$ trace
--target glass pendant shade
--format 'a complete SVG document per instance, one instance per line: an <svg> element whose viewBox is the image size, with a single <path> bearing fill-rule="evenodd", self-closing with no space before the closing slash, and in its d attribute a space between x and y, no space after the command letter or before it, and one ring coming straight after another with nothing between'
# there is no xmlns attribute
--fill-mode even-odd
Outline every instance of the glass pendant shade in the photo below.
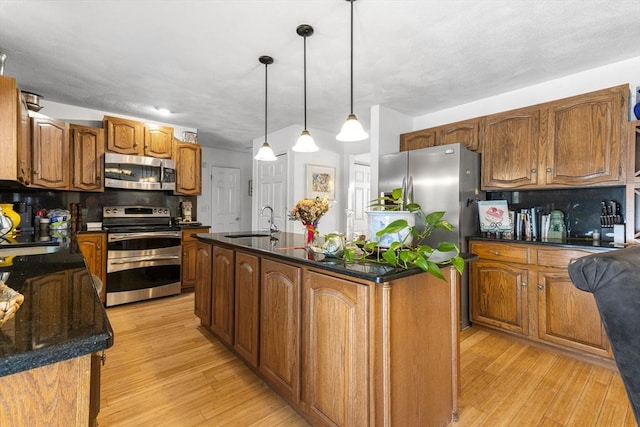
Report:
<svg viewBox="0 0 640 427"><path fill-rule="evenodd" d="M292 148L293 151L300 152L315 152L319 150L319 147L315 143L308 130L304 129L300 136L297 140L295 145Z"/></svg>
<svg viewBox="0 0 640 427"><path fill-rule="evenodd" d="M355 115L356 114L349 114L345 122L342 127L340 133L336 137L337 140L344 142L353 142L360 141L366 139L369 135L365 131Z"/></svg>
<svg viewBox="0 0 640 427"><path fill-rule="evenodd" d="M277 159L272 149L268 143L269 142L264 142L258 152L254 158L255 160L262 161L276 161Z"/></svg>

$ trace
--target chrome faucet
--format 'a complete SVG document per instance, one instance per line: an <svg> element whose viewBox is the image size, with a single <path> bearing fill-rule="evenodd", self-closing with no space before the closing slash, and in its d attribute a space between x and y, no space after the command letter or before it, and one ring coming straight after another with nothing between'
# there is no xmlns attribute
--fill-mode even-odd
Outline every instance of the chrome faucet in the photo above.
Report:
<svg viewBox="0 0 640 427"><path fill-rule="evenodd" d="M270 225L270 232L273 233L277 232L279 230L276 224L274 223L273 218L273 214L274 212L272 207L268 205L262 207L260 212L260 216L263 216L265 210L268 209L270 210L270 217L269 221Z"/></svg>

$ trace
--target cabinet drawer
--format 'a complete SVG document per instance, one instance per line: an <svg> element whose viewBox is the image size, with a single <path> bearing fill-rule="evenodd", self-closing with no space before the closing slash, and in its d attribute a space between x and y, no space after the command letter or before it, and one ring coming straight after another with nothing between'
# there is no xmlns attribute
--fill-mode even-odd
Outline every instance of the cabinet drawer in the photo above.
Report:
<svg viewBox="0 0 640 427"><path fill-rule="evenodd" d="M482 259L487 260L492 260L525 264L529 264L529 248L525 246L503 243L472 242L470 247L471 252L477 255Z"/></svg>
<svg viewBox="0 0 640 427"><path fill-rule="evenodd" d="M596 251L572 249L537 249L537 264L540 266L563 268L567 268L569 263L573 260L589 255Z"/></svg>

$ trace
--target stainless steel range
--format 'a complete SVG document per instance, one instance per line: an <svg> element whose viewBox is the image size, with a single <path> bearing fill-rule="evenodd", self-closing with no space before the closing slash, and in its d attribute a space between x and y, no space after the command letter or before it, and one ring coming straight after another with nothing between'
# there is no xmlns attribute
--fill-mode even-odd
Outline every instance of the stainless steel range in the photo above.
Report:
<svg viewBox="0 0 640 427"><path fill-rule="evenodd" d="M106 305L111 306L154 298L178 294L181 290L181 233L178 228L171 226L171 218L170 209L163 207L131 206L103 206L103 225L107 232L107 264Z"/></svg>

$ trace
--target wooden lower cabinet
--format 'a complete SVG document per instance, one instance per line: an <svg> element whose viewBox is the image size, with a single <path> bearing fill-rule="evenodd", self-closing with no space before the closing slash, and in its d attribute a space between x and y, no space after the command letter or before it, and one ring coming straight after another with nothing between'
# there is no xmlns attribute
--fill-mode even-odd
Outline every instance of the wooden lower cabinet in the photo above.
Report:
<svg viewBox="0 0 640 427"><path fill-rule="evenodd" d="M459 275L453 267L442 268L447 281L422 273L383 283L377 283L278 258L273 258L246 248L205 242L198 240L198 279L196 287L196 310L206 313L206 308L198 308L205 283L214 288L212 300L216 306L216 282L228 283L230 276L235 298L230 306L234 314L233 341L226 340L212 324L208 329L306 418L313 426L445 426L456 418L459 364L458 328L459 324Z"/></svg>
<svg viewBox="0 0 640 427"><path fill-rule="evenodd" d="M242 252L235 252L235 276L234 344L234 348L238 355L254 368L258 367L259 354L260 296L260 260L257 256Z"/></svg>
<svg viewBox="0 0 640 427"><path fill-rule="evenodd" d="M192 236L195 234L209 232L209 227L205 227L201 228L190 228L182 230L181 251L182 249L181 268L181 289L189 289L195 286L197 278L197 250L196 239Z"/></svg>
<svg viewBox="0 0 640 427"><path fill-rule="evenodd" d="M234 279L234 251L230 249L218 246L213 246L211 278L212 283L211 290L211 328L218 336L222 340L229 345L233 345Z"/></svg>
<svg viewBox="0 0 640 427"><path fill-rule="evenodd" d="M0 426L97 426L96 418L99 411L99 389L100 355L87 354L83 356L47 365L0 378ZM29 396L34 398L24 399L15 398L19 396Z"/></svg>
<svg viewBox="0 0 640 427"><path fill-rule="evenodd" d="M196 255L197 275L195 283L194 298L194 314L200 318L202 324L208 327L211 327L211 312L212 272L212 258L213 250L212 245L198 241L196 244Z"/></svg>
<svg viewBox="0 0 640 427"><path fill-rule="evenodd" d="M99 291L100 300L104 303L106 300L106 262L107 256L106 252L107 248L106 233L77 233L75 237L78 247L85 259L89 272L102 282L99 284L100 292Z"/></svg>
<svg viewBox="0 0 640 427"><path fill-rule="evenodd" d="M474 291L471 296L471 322L483 323L523 335L528 335L528 304L527 299L528 269L519 265L490 261L479 260L472 264L471 280L474 285Z"/></svg>
<svg viewBox="0 0 640 427"><path fill-rule="evenodd" d="M367 425L369 418L368 409L369 395L368 351L370 347L369 336L369 309L370 287L365 285L315 272L311 271L305 273L303 284L304 316L303 346L304 362L302 367L303 377L303 398L308 415L320 424L346 426Z"/></svg>
<svg viewBox="0 0 640 427"><path fill-rule="evenodd" d="M297 405L300 399L300 341L301 327L300 323L301 311L300 303L301 279L301 268L292 265L263 258L261 262L260 329L260 356L259 370L266 380L286 398Z"/></svg>
<svg viewBox="0 0 640 427"><path fill-rule="evenodd" d="M610 359L613 358L593 295L575 288L569 277L567 267L570 261L593 253L597 250L556 248L530 244L471 241L468 250L481 258L471 263L470 288L471 318L472 323L496 328L523 336L529 339Z"/></svg>

